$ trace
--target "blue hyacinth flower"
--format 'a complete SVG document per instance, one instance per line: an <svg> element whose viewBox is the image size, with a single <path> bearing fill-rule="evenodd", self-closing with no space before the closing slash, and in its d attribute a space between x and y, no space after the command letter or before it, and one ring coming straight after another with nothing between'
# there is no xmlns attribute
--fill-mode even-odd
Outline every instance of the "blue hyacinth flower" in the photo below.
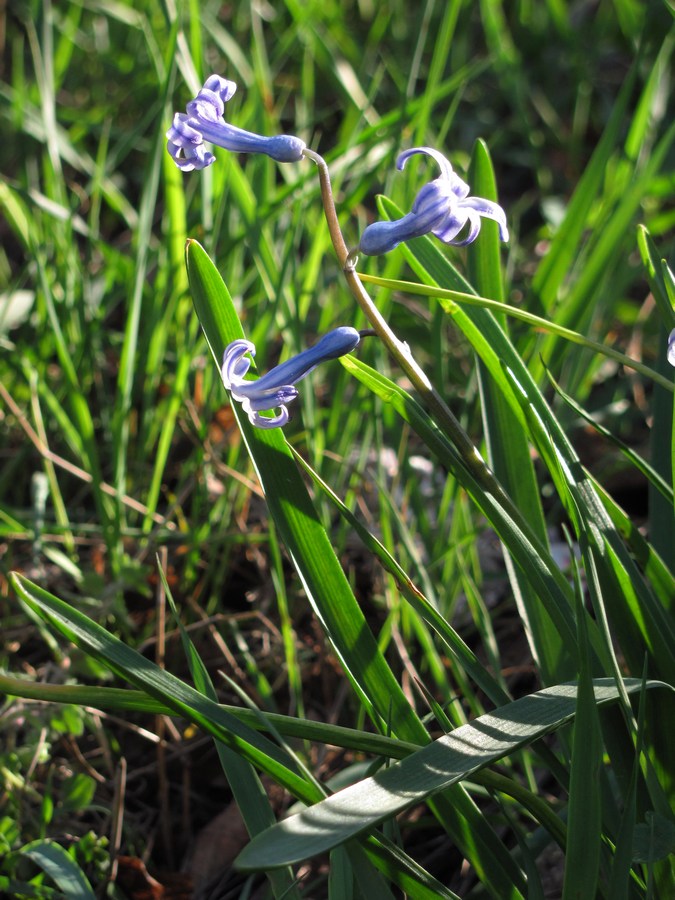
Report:
<svg viewBox="0 0 675 900"><path fill-rule="evenodd" d="M397 168L402 171L408 159L414 154L422 154L432 157L440 167L441 175L420 189L410 213L398 220L372 223L365 229L355 253L378 255L390 251L403 241L431 233L447 244L461 246L471 243L479 235L482 216L497 221L501 241L507 241L509 237L504 209L496 203L482 198L469 196L470 188L454 171L449 161L440 152L428 147L407 149L397 158ZM468 224L468 235L462 238L457 237Z"/></svg>
<svg viewBox="0 0 675 900"><path fill-rule="evenodd" d="M667 349L667 361L673 366L675 366L675 329L672 329L669 335Z"/></svg>
<svg viewBox="0 0 675 900"><path fill-rule="evenodd" d="M335 329L325 335L313 346L274 368L255 381L244 380L252 361L245 354L256 355L255 347L249 340L239 339L229 344L225 350L221 374L225 386L231 393L232 398L240 402L253 425L265 429L284 426L290 417L286 406L298 396L298 390L293 386L322 362L337 358L348 353L358 345L361 335L355 328L343 326ZM279 408L281 412L272 418L259 415L263 411L272 411Z"/></svg>
<svg viewBox="0 0 675 900"><path fill-rule="evenodd" d="M249 132L227 123L224 118L225 103L233 96L237 88L235 83L214 74L208 78L194 100L187 103L187 113L176 113L171 127L166 134L168 140L167 149L178 167L186 172L207 167L215 161L215 157L204 145L204 140L234 152L251 153L264 153L279 162L294 162L302 159L302 152L306 145L300 138L291 135L263 136Z"/></svg>

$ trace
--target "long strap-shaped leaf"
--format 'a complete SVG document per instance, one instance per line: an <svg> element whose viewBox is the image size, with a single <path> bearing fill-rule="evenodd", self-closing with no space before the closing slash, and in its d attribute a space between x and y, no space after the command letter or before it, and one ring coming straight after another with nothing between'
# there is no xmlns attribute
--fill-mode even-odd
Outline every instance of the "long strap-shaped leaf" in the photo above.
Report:
<svg viewBox="0 0 675 900"><path fill-rule="evenodd" d="M236 403L234 413L262 486L271 515L305 589L309 600L344 667L346 673L373 720L380 727L385 724L396 737L421 744L429 740L428 733L412 708L382 654L351 589L305 487L290 450L280 429L261 430L253 427ZM503 844L463 788L456 784L444 795L434 799L432 809L495 896L504 896L503 885L509 883L509 897L520 897L525 884L521 873ZM225 284L203 248L195 241L189 240L186 253L189 281L195 307L215 362L219 365L225 345L244 336L238 315Z"/></svg>
<svg viewBox="0 0 675 900"><path fill-rule="evenodd" d="M556 729L574 717L576 706L577 684L566 683L539 691L482 716L444 736L405 759L337 793L318 804L278 824L252 841L240 854L235 863L237 868L247 870L264 869L302 860L330 849L414 805L452 784ZM619 692L613 679L597 679L593 682L596 703L605 704L618 700ZM624 685L628 694L641 690L643 682L638 679L626 679ZM654 681L646 684L650 688L670 686Z"/></svg>
<svg viewBox="0 0 675 900"><path fill-rule="evenodd" d="M320 791L297 771L295 763L289 755L269 739L235 718L215 702L169 672L160 668L72 606L15 572L11 576L14 589L24 603L57 631L104 665L121 678L133 684L168 707L174 715L183 716L232 749L287 788L294 796L306 798L306 802L314 802L322 796Z"/></svg>
<svg viewBox="0 0 675 900"><path fill-rule="evenodd" d="M542 545L548 549L548 539L538 486L526 432L520 425L518 418L484 364L479 360L478 371L485 436L491 467L529 523ZM576 664L540 600L537 591L521 567L515 565L507 551L505 558L509 577L520 614L525 626L533 656L538 662L544 684L551 684L575 676ZM467 249L468 276L473 288L482 296L503 302L504 298L499 241L496 222L485 221L479 239ZM477 141L473 152L469 180L476 195L497 201L495 178L488 150L483 141ZM499 325L507 333L506 319L500 316Z"/></svg>
<svg viewBox="0 0 675 900"><path fill-rule="evenodd" d="M484 491L449 440L439 429L428 414L411 395L392 381L355 358L342 357L342 364L385 402L389 403L412 427L438 459L450 470L491 524L513 557L522 568L537 591L539 598L559 631L568 642L574 642L574 626L568 594L569 588L562 574L523 516L517 521L514 515L519 510L506 508L497 497Z"/></svg>
<svg viewBox="0 0 675 900"><path fill-rule="evenodd" d="M352 683L373 720L378 726L387 725L395 735L418 742L426 742L428 734L415 715L393 674L379 650L312 503L281 429L256 429L236 403L233 410L264 492L271 515L302 581L310 603L321 621ZM244 337L239 318L226 287L209 257L196 241L188 241L187 262L189 281L195 307L215 362L219 366L225 346L232 341Z"/></svg>

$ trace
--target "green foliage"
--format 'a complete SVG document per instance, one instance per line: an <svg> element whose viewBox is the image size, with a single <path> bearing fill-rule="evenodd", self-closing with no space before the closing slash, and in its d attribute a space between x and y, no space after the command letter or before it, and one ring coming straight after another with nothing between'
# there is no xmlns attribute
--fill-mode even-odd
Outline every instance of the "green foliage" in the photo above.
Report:
<svg viewBox="0 0 675 900"><path fill-rule="evenodd" d="M246 870L267 870L270 895L280 896L563 897L667 898L672 884L675 780L673 442L673 370L666 360L666 338L675 325L672 62L675 32L669 3L429 2L414 11L400 0L253 4L24 0L7 12L6 63L0 71L0 415L0 692L0 892L26 897L99 896L111 872L109 850L177 869L186 799L192 797L190 833L234 797L252 840L237 861ZM464 251L423 236L344 275L333 248L313 162L286 165L216 149L217 162L206 171L181 175L164 150L167 125L212 70L238 82L227 119L256 133L295 133L328 159L340 225L350 248L373 217L398 218L429 178L430 164L414 158L401 174L392 165L400 149L424 145L441 148L478 196L499 200L507 212L511 242L500 246L494 222ZM369 336L355 353L308 376L284 432L256 430L224 393L218 369L226 343L244 336L256 343L259 372L303 349L336 324L365 328L368 308L354 281L365 287L419 369ZM165 755L198 760L215 786L185 788ZM300 803L281 824L271 782ZM121 818L121 758L129 764L130 800ZM543 884L546 854L559 854L554 887ZM207 766L202 758L198 732L216 747ZM166 804L148 813L159 784ZM179 632L162 619L167 598Z"/></svg>

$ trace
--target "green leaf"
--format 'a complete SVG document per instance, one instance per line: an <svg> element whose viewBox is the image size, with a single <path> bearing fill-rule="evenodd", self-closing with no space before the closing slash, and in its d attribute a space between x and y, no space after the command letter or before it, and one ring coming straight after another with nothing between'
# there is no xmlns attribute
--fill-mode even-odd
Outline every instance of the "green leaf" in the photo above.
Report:
<svg viewBox="0 0 675 900"><path fill-rule="evenodd" d="M353 357L343 357L341 363L383 400L391 405L411 426L441 462L450 469L492 525L511 554L539 591L540 602L545 606L556 627L570 645L574 643L575 635L569 600L569 588L562 573L523 519L516 521L513 510L504 505L504 496L489 494L468 469L461 457L422 407L404 390L387 378Z"/></svg>
<svg viewBox="0 0 675 900"><path fill-rule="evenodd" d="M419 248L418 256L428 262L441 262L451 283L462 286L452 289L426 283L422 284L405 280L388 278L361 273L359 277L365 283L372 284L393 291L438 298L446 312L453 316L464 306L474 306L524 322L537 331L549 332L569 342L588 349L595 353L642 374L671 393L675 392L671 377L666 378L656 370L608 345L593 340L578 332L565 327L553 321L533 314L522 308L471 293L471 287L433 245ZM388 208L386 198L380 198L383 211ZM418 239L414 246L419 246L424 239ZM396 209L390 204L390 209Z"/></svg>
<svg viewBox="0 0 675 900"><path fill-rule="evenodd" d="M252 836L261 832L275 823L274 815L269 798L253 765L235 751L216 740L215 745L222 768L241 814L248 834ZM198 690L216 703L217 695L208 672L181 620L163 569L159 565L159 571L165 593L178 626L184 651L187 658L191 676ZM268 879L275 897L283 897L287 900L299 900L299 894L292 871L288 868L268 873Z"/></svg>
<svg viewBox="0 0 675 900"><path fill-rule="evenodd" d="M565 218L551 241L551 246L539 265L532 282L531 297L525 305L532 309L532 300L538 301L543 312L551 312L565 278L579 250L588 217L602 184L608 163L618 144L622 128L638 70L638 61L636 60L623 83L602 136L598 142L591 158L585 168L567 208Z"/></svg>
<svg viewBox="0 0 675 900"><path fill-rule="evenodd" d="M403 739L421 744L428 741L428 734L389 668L356 600L309 496L280 429L261 430L252 425L236 403L233 410L262 486L270 513L303 584L308 598L364 707L377 727ZM462 787L455 786L434 801L432 809L483 879L496 889L507 880L515 897L524 881L510 854ZM219 365L225 345L243 335L238 316L226 287L208 256L197 242L189 241L187 247L188 276L194 304L215 362Z"/></svg>
<svg viewBox="0 0 675 900"><path fill-rule="evenodd" d="M305 487L281 429L260 429L253 426L236 403L233 410L262 486L274 522L305 588L309 599L364 706L377 726L407 740L425 742L427 733L415 715L380 651L351 589ZM228 343L244 336L238 316L226 287L205 251L193 240L187 244L188 275L196 311L217 366Z"/></svg>
<svg viewBox="0 0 675 900"><path fill-rule="evenodd" d="M255 710L219 704L225 712L253 729L262 731L274 729L285 737L330 744L385 758L401 758L417 749L418 745L365 731L306 719L266 712L263 717ZM22 697L54 703L73 703L107 711L140 712L156 715L171 715L175 713L168 705L142 691L118 688L72 685L45 684L12 677L0 673L0 692L10 696Z"/></svg>
<svg viewBox="0 0 675 900"><path fill-rule="evenodd" d="M453 784L565 724L574 717L577 700L577 684L567 683L545 689L486 714L442 737L403 760L335 794L318 804L278 824L252 841L237 857L234 866L247 872L301 861L331 849ZM619 692L612 679L596 679L593 684L596 704L605 704L618 700ZM629 694L639 691L643 683L637 679L626 679L624 685ZM649 682L648 687L673 689L661 682Z"/></svg>
<svg viewBox="0 0 675 900"><path fill-rule="evenodd" d="M549 380L556 392L573 411L591 425L595 430L618 448L622 453L650 483L669 503L672 508L674 500L672 488L652 465L645 461L642 457L610 431L598 422L570 396L564 391L545 367Z"/></svg>
<svg viewBox="0 0 675 900"><path fill-rule="evenodd" d="M672 384L672 369L667 360L667 344L669 333L675 326L675 278L665 259L660 259L655 246L647 230L642 226L638 231L638 244L661 323L658 333L659 344L657 366ZM652 398L651 411L653 423L651 431L651 453L652 465L662 479L670 485L675 474L675 419L673 399L657 384ZM655 548L666 561L670 560L671 572L675 564L675 531L672 527L673 517L673 497L665 498L657 493L654 486L650 483L649 502L649 533Z"/></svg>
<svg viewBox="0 0 675 900"><path fill-rule="evenodd" d="M266 772L296 796L306 801L319 799L320 793L294 770L294 762L273 743L227 713L217 704L129 647L105 629L72 607L17 573L11 573L12 584L19 597L39 616L69 640L98 660L104 662L113 672L162 702L176 714L182 716L218 739Z"/></svg>
<svg viewBox="0 0 675 900"><path fill-rule="evenodd" d="M675 641L673 626L627 549L571 445L560 423L546 401L520 356L488 310L472 307L459 309L456 304L449 304L448 310L469 340L513 409L520 407L521 422L526 422L530 437L548 467L560 498L572 519L578 507L596 547L600 580L615 636L635 673L641 671L644 651L652 657L658 667L654 672L667 681L675 681L675 670L672 653L669 649ZM433 286L460 282L453 269L428 236L409 241L403 251L419 277ZM382 208L390 217L399 215L397 207L385 198L380 198ZM595 647L596 638L589 624L589 632ZM511 549L504 535L499 533L507 548ZM617 580L622 587L616 590Z"/></svg>
<svg viewBox="0 0 675 900"><path fill-rule="evenodd" d="M548 537L526 429L522 425L521 417L510 405L498 382L493 381L485 364L479 360L478 370L485 438L490 466L530 526L543 547L548 548ZM549 684L575 674L572 662L565 651L562 636L540 602L537 591L522 568L516 565L507 550L505 560L516 603L526 628L533 657L537 661L544 683ZM468 276L477 293L501 303L504 299L498 227L495 222L487 221L482 225L480 236L467 250ZM469 175L474 194L493 201L497 200L496 184L492 165L486 145L480 141L475 144ZM495 320L496 326L506 332L505 316L497 314Z"/></svg>
<svg viewBox="0 0 675 900"><path fill-rule="evenodd" d="M80 868L62 846L50 840L38 840L22 846L17 852L29 858L49 875L69 900L97 900L88 880Z"/></svg>
<svg viewBox="0 0 675 900"><path fill-rule="evenodd" d="M599 786L602 758L602 740L591 672L591 654L588 640L586 615L584 609L584 590L579 570L576 566L576 586L577 652L579 663L579 676L570 777L567 851L565 861L563 900L596 895L602 831L602 800Z"/></svg>
<svg viewBox="0 0 675 900"><path fill-rule="evenodd" d="M77 773L65 779L62 781L60 803L63 810L78 811L85 810L92 803L96 788L96 781L91 777L83 773Z"/></svg>
<svg viewBox="0 0 675 900"><path fill-rule="evenodd" d="M509 698L497 680L480 661L457 632L420 590L414 584L403 569L383 545L346 506L332 490L309 465L297 455L298 460L308 473L345 519L350 523L365 545L380 561L385 570L393 576L399 589L413 608L436 632L443 641L452 657L496 705L506 702Z"/></svg>
<svg viewBox="0 0 675 900"><path fill-rule="evenodd" d="M675 823L653 812L648 812L646 816L646 822L636 825L634 832L632 852L633 862L652 863L664 859L669 855L675 853Z"/></svg>

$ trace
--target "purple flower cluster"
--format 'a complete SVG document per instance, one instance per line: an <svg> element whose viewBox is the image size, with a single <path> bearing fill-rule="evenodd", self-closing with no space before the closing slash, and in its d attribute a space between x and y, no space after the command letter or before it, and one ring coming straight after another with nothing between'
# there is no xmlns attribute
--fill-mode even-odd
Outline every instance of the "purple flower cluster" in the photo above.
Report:
<svg viewBox="0 0 675 900"><path fill-rule="evenodd" d="M471 243L478 236L481 226L480 217L487 217L497 222L501 241L508 241L508 230L504 210L496 203L482 198L469 196L470 188L454 171L449 161L440 152L428 147L408 149L400 154L397 161L397 168L402 171L408 159L415 154L423 154L431 157L438 163L441 172L438 177L421 188L413 204L412 211L399 220L372 223L364 231L356 251L372 256L388 252L404 241L430 233L446 243L461 246ZM463 237L457 237L468 224L468 233Z"/></svg>
<svg viewBox="0 0 675 900"><path fill-rule="evenodd" d="M481 227L481 216L497 222L501 240L508 241L508 230L504 211L497 203L470 195L470 188L453 170L449 161L439 151L426 147L408 149L398 157L397 166L401 171L412 154L424 154L435 160L440 169L440 175L420 189L410 213L397 220L373 223L365 229L358 246L349 257L359 254L378 255L390 251L403 241L429 233L446 243L461 246L476 240ZM175 113L171 128L167 132L167 149L177 166L184 172L202 169L212 164L216 158L205 142L239 153L264 153L278 162L296 162L302 160L306 145L300 138L290 135L262 136L231 125L224 118L225 106L237 90L235 83L213 74L206 81L196 97L187 104L186 113ZM339 327L324 335L315 345L276 367L255 381L244 380L256 350L251 342L241 339L230 343L226 349L221 372L224 385L239 402L255 426L268 429L283 426L289 419L288 406L298 395L296 384L323 361L337 358L352 351L359 344L361 333L350 327ZM670 360L675 354L671 339ZM260 413L279 411L269 417Z"/></svg>
<svg viewBox="0 0 675 900"><path fill-rule="evenodd" d="M224 385L230 391L233 398L241 403L252 424L265 429L284 426L290 417L286 406L299 395L295 384L322 362L340 357L353 350L360 341L360 333L351 327L343 326L328 332L314 345L274 368L255 381L243 380L252 362L245 355L255 356L255 347L250 341L242 339L230 343L225 351L221 373ZM280 409L279 415L271 417L261 416L260 412Z"/></svg>
<svg viewBox="0 0 675 900"><path fill-rule="evenodd" d="M177 166L186 172L207 167L215 161L215 156L203 145L206 141L234 152L249 153L264 153L279 162L296 162L302 158L302 152L306 145L300 138L290 135L279 135L270 137L258 135L229 124L224 118L225 105L236 92L237 84L214 74L209 77L195 98L187 104L186 113L176 113L171 127L167 132L167 149Z"/></svg>

